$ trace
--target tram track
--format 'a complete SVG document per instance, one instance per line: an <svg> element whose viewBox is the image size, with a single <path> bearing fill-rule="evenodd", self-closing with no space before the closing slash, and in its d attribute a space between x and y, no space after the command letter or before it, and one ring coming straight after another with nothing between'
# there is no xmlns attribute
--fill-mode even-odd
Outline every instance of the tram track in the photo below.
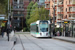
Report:
<svg viewBox="0 0 75 50"><path fill-rule="evenodd" d="M44 48L43 48L36 43L34 42L25 35L24 35L29 41L36 45L42 50L44 50ZM61 45L57 44L53 42L53 43L62 47L66 49L70 50L72 50Z"/></svg>
<svg viewBox="0 0 75 50"><path fill-rule="evenodd" d="M23 36L25 37L30 41L37 46L42 50L45 50L43 48L34 42L25 35Z"/></svg>
<svg viewBox="0 0 75 50"><path fill-rule="evenodd" d="M46 50L43 48L31 39L27 36L25 34L21 35L24 37L30 42L38 47L39 47L40 50ZM20 42L22 46L23 50L26 50L24 46L23 40L22 40L20 35L18 35L18 36L20 40ZM66 49L71 50L71 49L67 47L63 47L65 46L54 42L53 41L54 44L60 46L58 47L62 47ZM25 40L25 39L24 38L24 40Z"/></svg>
<svg viewBox="0 0 75 50"><path fill-rule="evenodd" d="M23 43L20 37L20 35L18 35L22 46L23 50L25 50Z"/></svg>

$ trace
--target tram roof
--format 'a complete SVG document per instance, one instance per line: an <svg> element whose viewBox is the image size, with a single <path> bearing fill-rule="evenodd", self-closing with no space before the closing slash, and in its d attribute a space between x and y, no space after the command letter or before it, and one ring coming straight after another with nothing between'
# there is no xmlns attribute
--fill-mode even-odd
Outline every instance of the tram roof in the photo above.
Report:
<svg viewBox="0 0 75 50"><path fill-rule="evenodd" d="M37 21L30 24L31 25L33 25L40 24L38 23L42 20L37 20ZM49 23L50 25L50 22L51 21L47 20Z"/></svg>

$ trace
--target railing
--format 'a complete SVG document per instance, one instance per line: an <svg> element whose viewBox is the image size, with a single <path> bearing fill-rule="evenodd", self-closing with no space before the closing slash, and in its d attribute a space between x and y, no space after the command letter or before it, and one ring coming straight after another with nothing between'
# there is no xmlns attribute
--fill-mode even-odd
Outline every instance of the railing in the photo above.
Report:
<svg viewBox="0 0 75 50"><path fill-rule="evenodd" d="M50 5L45 5L45 8L50 8Z"/></svg>
<svg viewBox="0 0 75 50"><path fill-rule="evenodd" d="M45 3L50 3L50 0L45 0Z"/></svg>
<svg viewBox="0 0 75 50"><path fill-rule="evenodd" d="M13 4L17 4L17 2L13 2Z"/></svg>
<svg viewBox="0 0 75 50"><path fill-rule="evenodd" d="M12 9L23 9L25 7L17 5L12 7L14 8Z"/></svg>
<svg viewBox="0 0 75 50"><path fill-rule="evenodd" d="M69 13L70 12L75 12L75 7L70 7Z"/></svg>
<svg viewBox="0 0 75 50"><path fill-rule="evenodd" d="M59 0L59 2L63 2L63 0Z"/></svg>
<svg viewBox="0 0 75 50"><path fill-rule="evenodd" d="M51 8L49 6L45 6L45 8Z"/></svg>
<svg viewBox="0 0 75 50"><path fill-rule="evenodd" d="M23 14L13 14L13 16L18 17L23 17L25 15Z"/></svg>
<svg viewBox="0 0 75 50"><path fill-rule="evenodd" d="M51 0L44 0L48 2Z"/></svg>
<svg viewBox="0 0 75 50"><path fill-rule="evenodd" d="M13 2L13 4L23 4L23 2L17 3L18 2Z"/></svg>
<svg viewBox="0 0 75 50"><path fill-rule="evenodd" d="M70 4L75 4L75 0L70 0Z"/></svg>
<svg viewBox="0 0 75 50"><path fill-rule="evenodd" d="M63 5L63 2L59 2L58 5Z"/></svg>
<svg viewBox="0 0 75 50"><path fill-rule="evenodd" d="M63 8L58 8L58 12L63 12Z"/></svg>

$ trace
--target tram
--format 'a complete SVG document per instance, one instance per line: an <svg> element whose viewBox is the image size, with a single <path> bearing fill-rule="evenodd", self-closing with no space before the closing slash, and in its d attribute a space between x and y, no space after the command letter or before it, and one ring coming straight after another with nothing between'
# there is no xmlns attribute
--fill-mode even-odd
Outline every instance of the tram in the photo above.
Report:
<svg viewBox="0 0 75 50"><path fill-rule="evenodd" d="M34 36L35 37L50 37L51 36L50 29L50 21L48 20L43 20L45 21L39 20L35 22L30 24L30 34Z"/></svg>

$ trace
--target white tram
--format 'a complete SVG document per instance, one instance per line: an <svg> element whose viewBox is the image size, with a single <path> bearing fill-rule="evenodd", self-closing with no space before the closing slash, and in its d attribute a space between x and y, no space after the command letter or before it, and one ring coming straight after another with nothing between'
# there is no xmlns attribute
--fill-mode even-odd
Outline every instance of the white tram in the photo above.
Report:
<svg viewBox="0 0 75 50"><path fill-rule="evenodd" d="M50 37L51 36L50 29L50 21L48 20L43 20L45 21L39 20L35 22L30 24L30 31L31 35L32 35L36 37Z"/></svg>

